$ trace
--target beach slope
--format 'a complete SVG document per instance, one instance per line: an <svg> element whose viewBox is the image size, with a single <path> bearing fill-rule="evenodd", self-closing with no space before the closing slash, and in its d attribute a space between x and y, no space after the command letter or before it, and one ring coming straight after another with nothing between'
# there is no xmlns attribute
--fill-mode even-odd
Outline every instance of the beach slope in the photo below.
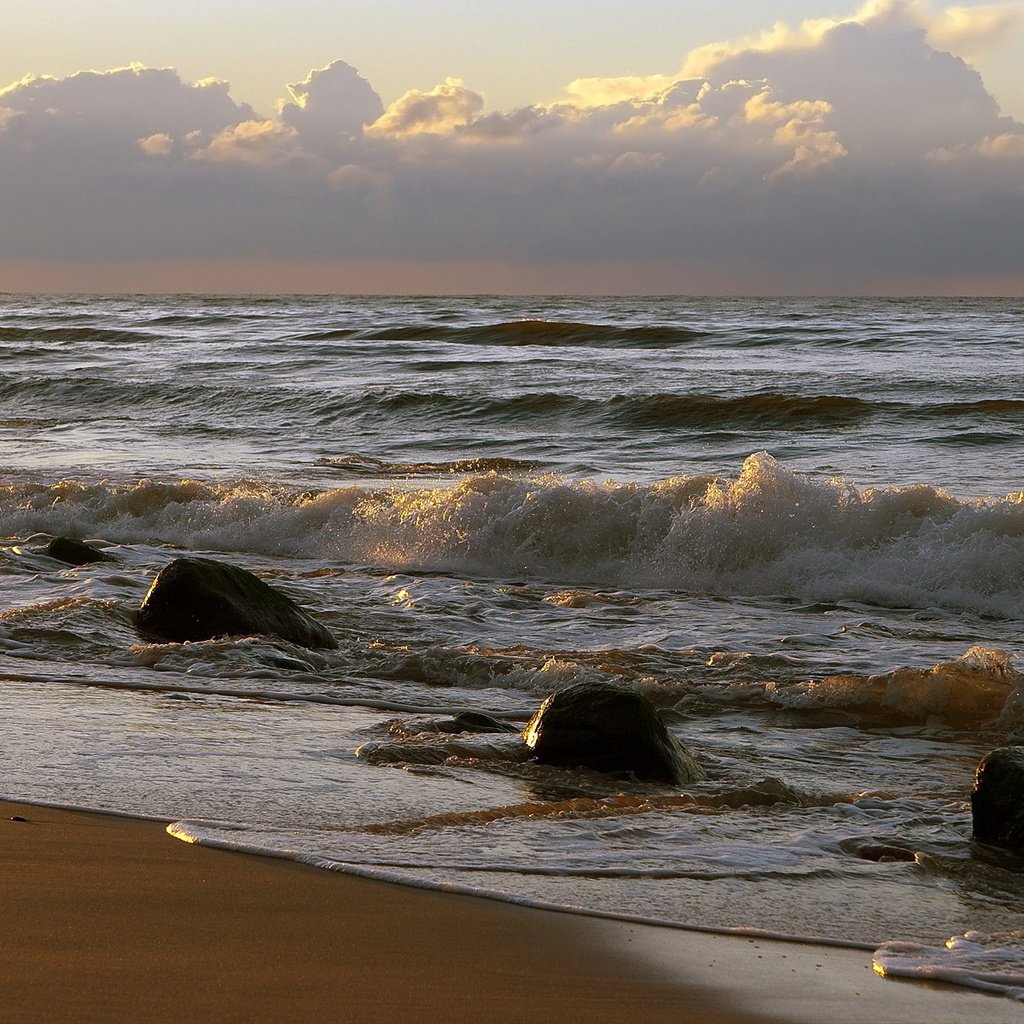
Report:
<svg viewBox="0 0 1024 1024"><path fill-rule="evenodd" d="M686 932L525 908L483 899L415 889L329 872L290 862L190 846L172 839L158 822L0 802L0 882L4 911L0 964L5 1019L14 1022L161 1022L183 1017L220 1022L460 1022L488 1024L538 1019L564 1024L632 1021L716 1024L778 1020L1002 1023L1022 1013L1018 1005L949 988L885 981L872 975L868 953Z"/></svg>

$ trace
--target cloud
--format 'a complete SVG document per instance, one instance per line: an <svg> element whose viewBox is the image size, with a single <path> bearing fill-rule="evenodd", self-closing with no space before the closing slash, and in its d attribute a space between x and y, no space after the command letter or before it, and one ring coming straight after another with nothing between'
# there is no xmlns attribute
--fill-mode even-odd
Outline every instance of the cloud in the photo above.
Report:
<svg viewBox="0 0 1024 1024"><path fill-rule="evenodd" d="M594 281L594 289L614 288L629 266L657 267L658 281L731 281L736 290L770 287L797 292L828 279L837 290L876 289L878 282L1009 279L1024 272L1024 126L1003 116L975 70L937 45L937 39L994 40L1014 22L1009 7L933 10L911 0L876 0L849 17L775 27L754 39L702 48L682 61L679 73L574 80L559 100L508 111L486 111L483 96L453 77L428 90L411 90L387 107L354 68L340 61L310 73L272 119L260 119L221 82L184 83L171 69L127 68L60 79L28 78L0 92L0 205L6 210L0 261L25 260L257 260L374 265L517 266L554 288L558 269L600 261L618 276Z"/></svg>
<svg viewBox="0 0 1024 1024"><path fill-rule="evenodd" d="M219 162L235 161L263 166L304 159L305 155L301 147L299 134L293 127L271 120L248 120L227 127L216 134L205 146L192 148L191 158ZM172 145L167 135L156 135L143 140L139 143L150 156L166 156L172 151ZM185 141L194 142L195 137L190 134Z"/></svg>
<svg viewBox="0 0 1024 1024"><path fill-rule="evenodd" d="M369 129L372 134L380 136L401 137L427 133L432 134L447 133L472 121L484 108L483 97L467 89L461 80L456 78L448 78L429 92L413 90L407 92L392 104Z"/></svg>
<svg viewBox="0 0 1024 1024"><path fill-rule="evenodd" d="M280 121L297 132L307 144L316 147L332 147L360 133L364 127L378 119L384 111L381 99L368 82L352 67L343 61L336 61L324 68L311 71L304 81L287 86L293 101L280 104Z"/></svg>
<svg viewBox="0 0 1024 1024"><path fill-rule="evenodd" d="M755 41L701 49L690 56L683 70L686 75L700 74L714 84L734 80L768 80L781 101L824 100L833 107L829 123L848 150L871 154L878 160L917 158L934 149L981 138L998 128L999 110L977 72L959 57L937 50L928 41L929 28L947 23L942 16L927 16L923 6L910 0L874 0L849 19L811 21L794 30L780 26Z"/></svg>
<svg viewBox="0 0 1024 1024"><path fill-rule="evenodd" d="M929 42L938 49L951 51L965 57L971 57L1000 45L1024 22L1024 3L1019 2L968 7L950 7L933 18L927 32Z"/></svg>
<svg viewBox="0 0 1024 1024"><path fill-rule="evenodd" d="M163 133L171 137L191 132L214 133L227 126L255 116L250 106L232 101L227 83L212 79L186 85L172 68L156 69L135 65L103 72L86 71L61 79L45 76L28 76L0 91L0 107L6 111L4 131L8 138L13 134L29 145L54 137L64 141L101 138L105 143L132 143L140 137Z"/></svg>
<svg viewBox="0 0 1024 1024"><path fill-rule="evenodd" d="M710 68L740 54L756 52L768 53L818 48L827 35L844 26L859 25L889 34L920 31L934 49L952 51L961 56L970 56L979 50L995 46L1006 40L1012 30L1024 21L1024 3L1020 0L970 7L954 6L936 10L925 0L866 0L856 12L845 18L808 19L795 26L780 22L757 35L733 42L717 42L699 48L689 54L682 70L682 74L704 74Z"/></svg>
<svg viewBox="0 0 1024 1024"><path fill-rule="evenodd" d="M565 94L570 104L580 107L606 106L622 102L652 100L674 84L675 80L672 75L656 74L648 76L597 77L576 79L565 86Z"/></svg>

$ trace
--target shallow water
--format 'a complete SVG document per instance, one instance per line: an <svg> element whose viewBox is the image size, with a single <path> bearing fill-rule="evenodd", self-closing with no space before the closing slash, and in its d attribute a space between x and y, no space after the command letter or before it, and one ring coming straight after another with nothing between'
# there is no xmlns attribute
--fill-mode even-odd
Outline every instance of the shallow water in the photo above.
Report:
<svg viewBox="0 0 1024 1024"><path fill-rule="evenodd" d="M533 900L663 920L858 941L935 945L964 932L1010 937L1024 926L1022 861L972 844L967 800L975 762L988 749L1024 737L1024 696L1018 666L1024 602L1024 440L1019 361L1024 305L1018 300L401 299L7 298L0 301L0 665L4 795L187 819L180 834ZM613 679L648 693L709 775L683 791L530 763L514 738L444 732L455 711L482 710L520 726L547 692L583 679ZM134 631L133 614L158 569L185 550L248 567L299 600L338 636L338 651L308 651L273 638L234 638L187 644L148 644ZM73 569L39 553L50 535L92 538L117 560ZM871 860L878 846L905 856Z"/></svg>

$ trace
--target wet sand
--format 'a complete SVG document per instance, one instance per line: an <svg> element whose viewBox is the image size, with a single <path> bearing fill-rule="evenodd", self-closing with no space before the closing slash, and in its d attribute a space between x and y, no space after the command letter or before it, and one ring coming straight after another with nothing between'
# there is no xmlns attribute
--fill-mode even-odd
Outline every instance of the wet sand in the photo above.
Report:
<svg viewBox="0 0 1024 1024"><path fill-rule="evenodd" d="M1022 1018L1019 1005L946 987L885 981L872 975L868 953L686 932L524 908L484 899L415 889L320 870L296 863L186 845L167 836L162 823L0 802L0 885L4 920L0 935L0 1017L15 1024L61 1021L145 1024L186 1017L215 1022L504 1023L533 1018L564 1024L614 1024L618 1022L749 1024L765 1020L832 1022L999 1022Z"/></svg>

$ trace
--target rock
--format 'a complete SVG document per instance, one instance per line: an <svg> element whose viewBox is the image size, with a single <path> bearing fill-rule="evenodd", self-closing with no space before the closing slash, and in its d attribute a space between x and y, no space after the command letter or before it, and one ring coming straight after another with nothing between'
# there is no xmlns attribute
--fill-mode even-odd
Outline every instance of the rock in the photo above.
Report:
<svg viewBox="0 0 1024 1024"><path fill-rule="evenodd" d="M887 844L865 844L857 847L854 852L856 857L862 859L879 863L912 862L916 860L915 851Z"/></svg>
<svg viewBox="0 0 1024 1024"><path fill-rule="evenodd" d="M83 565L103 561L114 561L113 557L103 551L77 539L59 536L52 539L43 550L43 554L71 565Z"/></svg>
<svg viewBox="0 0 1024 1024"><path fill-rule="evenodd" d="M654 706L646 697L625 687L608 683L582 682L548 696L522 732L522 738L538 760L544 763L569 767L582 767L609 773L631 773L641 780L682 784L704 778L703 771L667 729Z"/></svg>
<svg viewBox="0 0 1024 1024"><path fill-rule="evenodd" d="M308 648L336 648L337 642L327 628L309 616L290 599L249 572L226 563L204 558L180 558L165 566L156 577L138 612L137 623L140 632L160 639L178 642L209 639L227 635L274 635Z"/></svg>
<svg viewBox="0 0 1024 1024"><path fill-rule="evenodd" d="M454 733L462 733L467 732L488 734L489 733L517 733L518 729L510 723L496 719L484 713L471 711L463 711L456 715L452 719L438 722L436 727L439 732Z"/></svg>
<svg viewBox="0 0 1024 1024"><path fill-rule="evenodd" d="M996 749L985 755L978 764L971 798L974 839L999 846L1024 854L1024 746L1009 746Z"/></svg>

